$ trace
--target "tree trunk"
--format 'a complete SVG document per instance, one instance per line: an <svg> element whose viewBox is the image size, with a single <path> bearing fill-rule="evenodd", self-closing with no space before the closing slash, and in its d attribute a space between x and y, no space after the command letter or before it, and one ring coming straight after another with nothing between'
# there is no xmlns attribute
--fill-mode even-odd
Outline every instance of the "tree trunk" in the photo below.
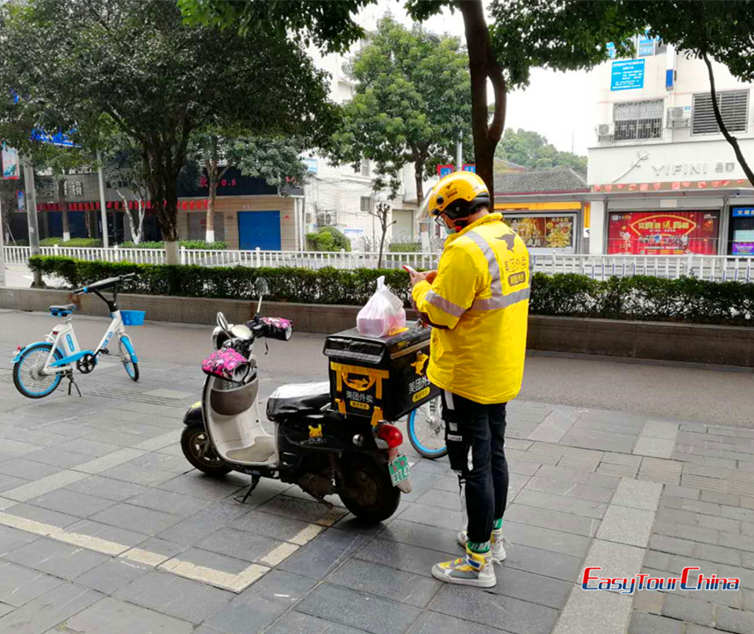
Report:
<svg viewBox="0 0 754 634"><path fill-rule="evenodd" d="M717 101L717 95L712 64L706 52L702 52L702 57L707 67L711 91L711 96L715 118L721 132L726 140L732 147L738 162L745 173L750 184L754 185L754 173L750 167L740 148L737 138L731 135L724 122Z"/></svg>
<svg viewBox="0 0 754 634"><path fill-rule="evenodd" d="M495 148L501 137L504 125L506 104L506 86L501 67L496 60L491 47L489 33L485 19L481 0L465 0L457 3L464 18L466 40L469 58L472 104L472 127L476 168L476 172L487 184L494 207L494 170L493 161ZM487 82L488 77L492 83L495 95L494 115L492 122L488 125Z"/></svg>
<svg viewBox="0 0 754 634"><path fill-rule="evenodd" d="M57 193L58 203L61 211L62 229L63 241L65 242L70 240L70 233L68 211L68 207L65 198L65 182L63 178L57 182Z"/></svg>

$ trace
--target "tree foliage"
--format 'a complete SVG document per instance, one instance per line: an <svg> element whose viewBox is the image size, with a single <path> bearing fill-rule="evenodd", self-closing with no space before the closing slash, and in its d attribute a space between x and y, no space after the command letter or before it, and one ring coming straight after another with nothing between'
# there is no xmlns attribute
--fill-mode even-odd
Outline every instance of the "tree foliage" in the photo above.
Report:
<svg viewBox="0 0 754 634"><path fill-rule="evenodd" d="M221 30L210 26L188 27L175 3L160 0L32 0L2 7L3 56L0 60L0 94L7 95L15 89L47 130L54 126L75 127L79 133L95 125L103 113L140 146L146 166L151 198L156 205L164 238L171 241L177 238L176 207L177 197L176 178L185 161L190 134L201 125L234 125L271 134L302 134L323 139L333 121L323 72L317 71L292 37L278 30L255 29L252 36L242 38L235 29ZM290 2L257 3L259 12L274 5L276 14L295 9Z"/></svg>
<svg viewBox="0 0 754 634"><path fill-rule="evenodd" d="M519 165L535 169L542 169L556 167L569 167L581 175L586 177L587 157L557 150L545 137L534 131L507 129L496 151L496 157L502 159L510 161Z"/></svg>
<svg viewBox="0 0 754 634"><path fill-rule="evenodd" d="M454 162L456 144L460 132L468 152L472 146L469 123L471 106L467 57L456 38L434 36L417 25L409 30L390 17L385 17L379 23L375 33L351 61L349 71L355 82L355 96L344 108L342 127L334 137L332 156L337 162L357 162L365 158L376 163L375 190L389 190L391 198L396 196L400 183L400 171L405 164L413 165L419 201L423 198L422 180L434 174L437 164Z"/></svg>

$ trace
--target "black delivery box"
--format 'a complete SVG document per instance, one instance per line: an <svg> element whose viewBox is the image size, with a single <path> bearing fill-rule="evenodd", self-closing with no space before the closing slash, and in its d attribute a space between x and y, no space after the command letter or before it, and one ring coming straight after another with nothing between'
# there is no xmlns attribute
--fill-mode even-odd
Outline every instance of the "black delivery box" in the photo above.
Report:
<svg viewBox="0 0 754 634"><path fill-rule="evenodd" d="M379 420L396 421L424 403L439 395L439 389L431 385L426 376L430 350L430 329L422 327L416 322L407 322L407 329L392 336L378 337L362 335L354 328L331 335L326 339L324 352L329 361L330 391L333 407L343 415L368 417L374 426Z"/></svg>

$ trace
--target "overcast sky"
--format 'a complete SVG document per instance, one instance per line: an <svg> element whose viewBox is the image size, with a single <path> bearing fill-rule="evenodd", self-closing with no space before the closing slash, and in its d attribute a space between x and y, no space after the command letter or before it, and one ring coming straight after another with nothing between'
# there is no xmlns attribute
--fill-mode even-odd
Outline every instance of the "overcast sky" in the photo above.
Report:
<svg viewBox="0 0 754 634"><path fill-rule="evenodd" d="M562 73L538 67L531 74L531 80L527 89L509 93L505 128L533 130L543 135L559 150L571 151L572 145L576 153L585 155L587 147L595 141L594 134L592 91L589 84L587 73L583 71ZM400 0L379 0L377 4L366 7L357 20L366 28L374 28L378 19L387 12L405 24L410 26L411 22ZM423 25L429 30L439 34L446 33L459 37L465 42L462 16L457 12L451 14L447 9L444 14L432 17Z"/></svg>

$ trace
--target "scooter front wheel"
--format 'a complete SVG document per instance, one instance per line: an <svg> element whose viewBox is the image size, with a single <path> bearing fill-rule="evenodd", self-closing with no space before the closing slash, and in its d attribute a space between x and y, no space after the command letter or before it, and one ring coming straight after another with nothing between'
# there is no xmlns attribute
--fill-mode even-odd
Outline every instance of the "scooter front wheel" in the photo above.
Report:
<svg viewBox="0 0 754 634"><path fill-rule="evenodd" d="M181 437L181 448L186 459L197 469L208 475L216 477L224 476L233 470L216 452L204 427L200 425L191 425L184 428Z"/></svg>
<svg viewBox="0 0 754 634"><path fill-rule="evenodd" d="M367 524L375 524L390 518L399 506L401 491L393 485L386 465L380 465L375 460L361 459L347 461L342 465L343 481L339 488L338 493L346 508L358 518Z"/></svg>

